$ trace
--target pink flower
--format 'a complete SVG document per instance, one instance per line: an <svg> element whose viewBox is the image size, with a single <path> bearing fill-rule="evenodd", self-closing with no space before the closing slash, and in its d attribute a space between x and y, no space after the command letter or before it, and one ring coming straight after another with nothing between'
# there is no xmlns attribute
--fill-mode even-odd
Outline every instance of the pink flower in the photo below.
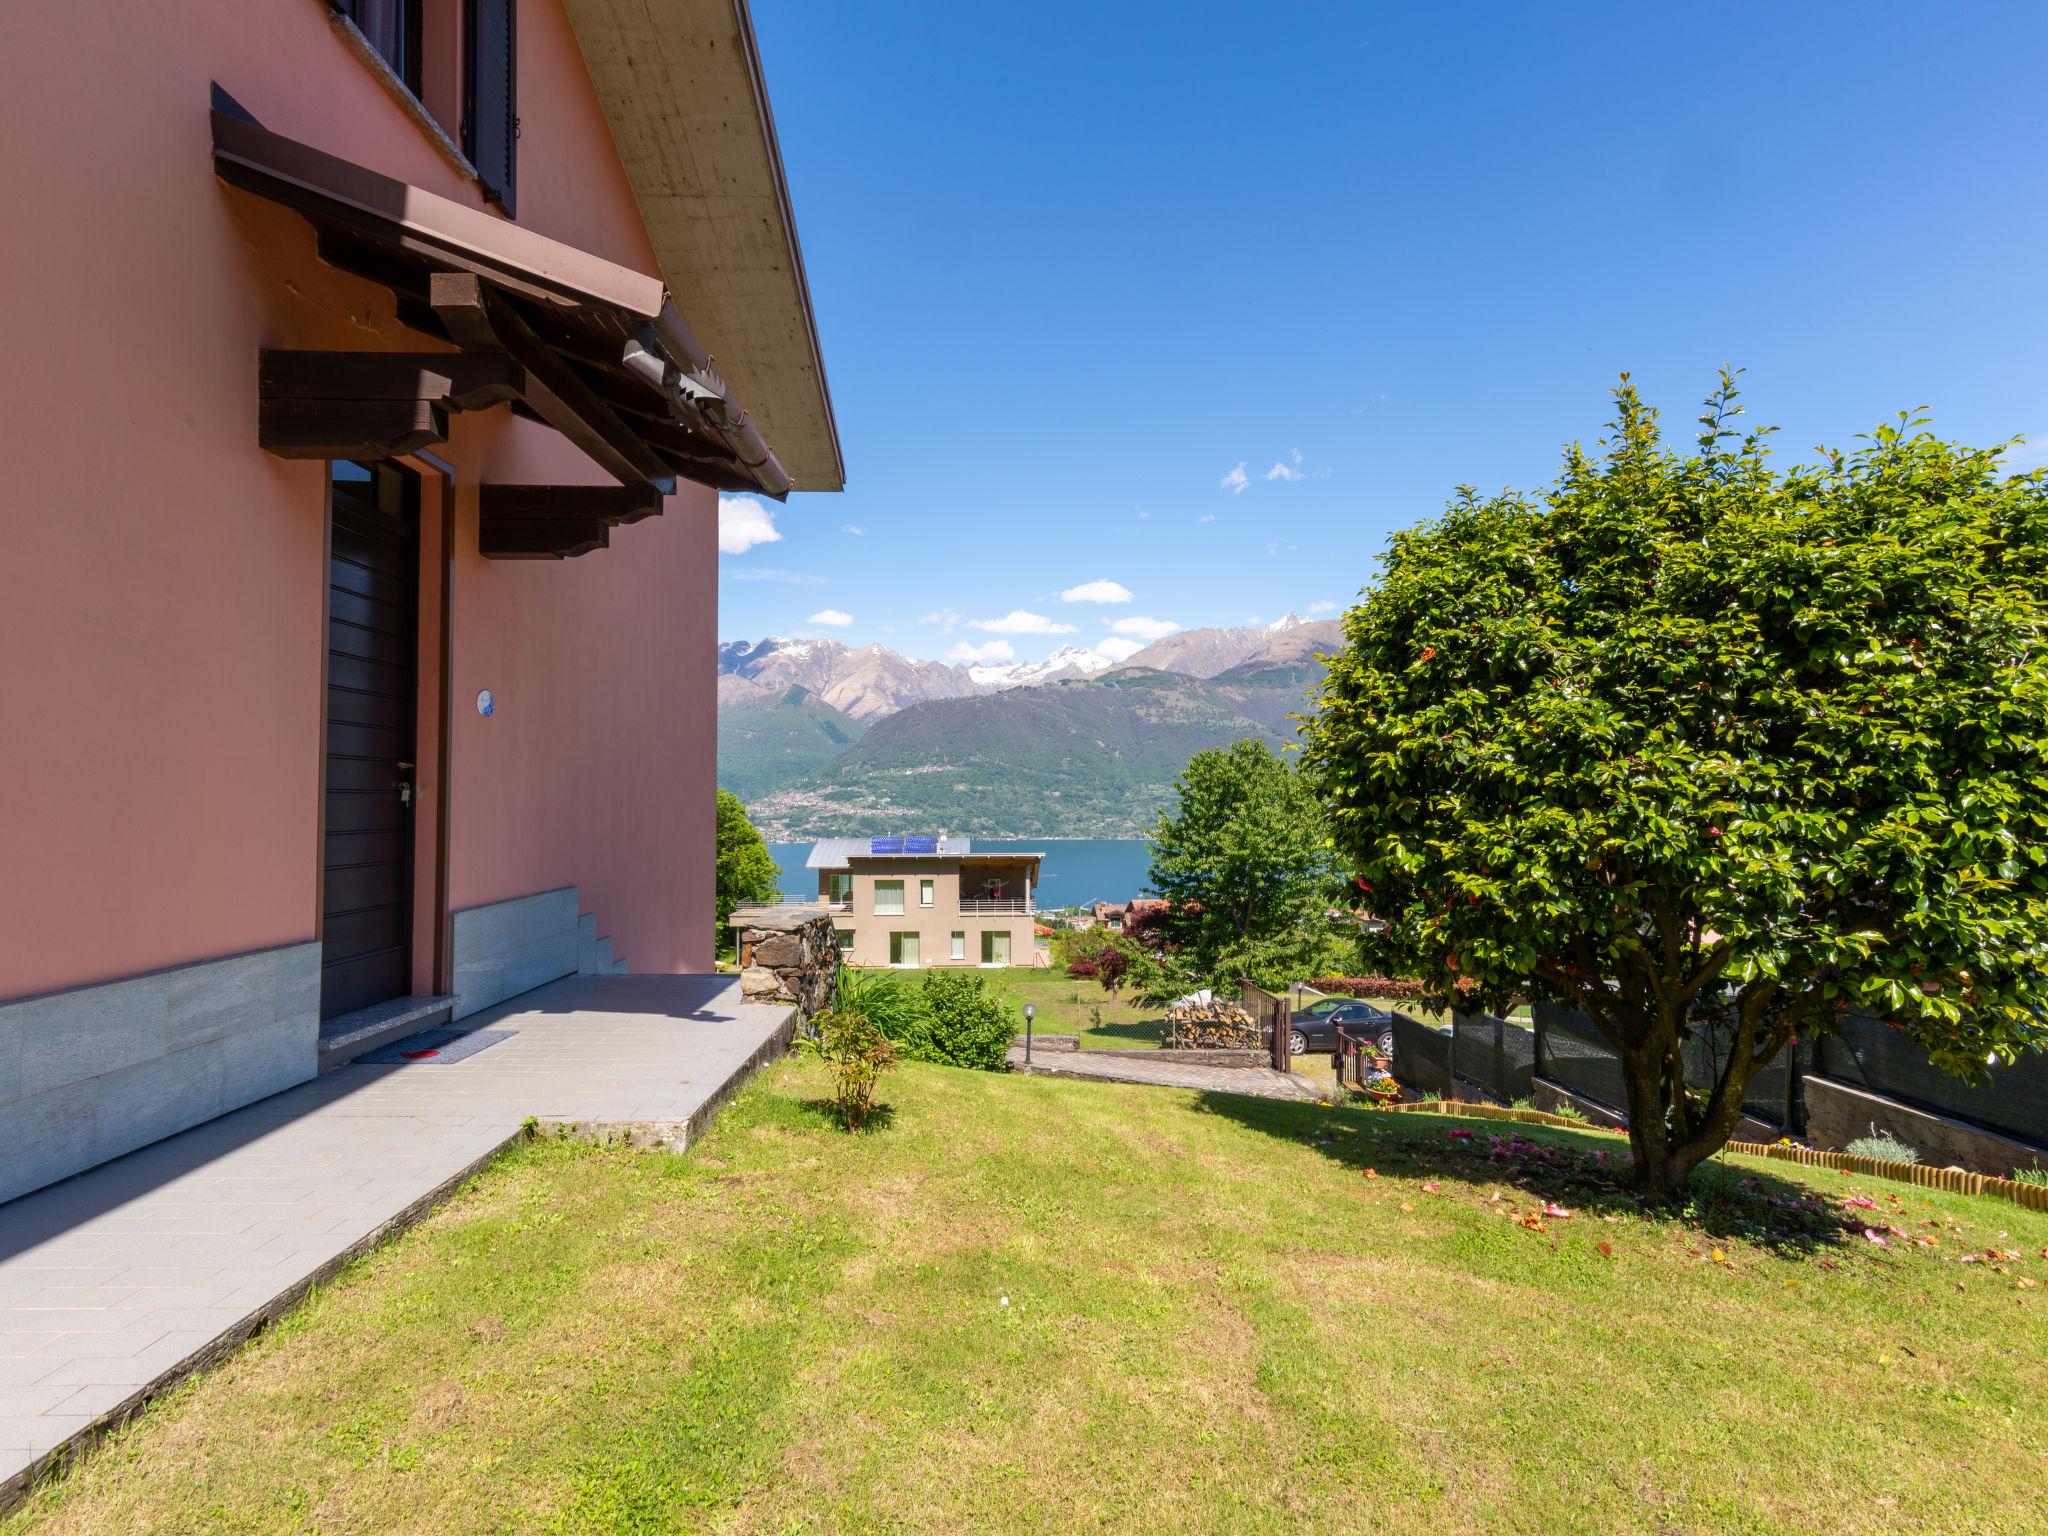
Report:
<svg viewBox="0 0 2048 1536"><path fill-rule="evenodd" d="M1470 1129L1454 1128L1447 1133L1454 1139L1468 1140L1472 1139L1474 1133Z"/></svg>
<svg viewBox="0 0 2048 1536"><path fill-rule="evenodd" d="M1567 1209L1554 1203L1546 1203L1543 1208L1544 1214L1553 1218L1568 1219L1574 1214Z"/></svg>
<svg viewBox="0 0 2048 1536"><path fill-rule="evenodd" d="M1438 1191L1440 1187L1437 1181L1427 1181L1421 1187L1424 1192L1434 1193Z"/></svg>
<svg viewBox="0 0 2048 1536"><path fill-rule="evenodd" d="M1888 1240L1879 1229L1872 1227L1865 1227L1862 1232L1867 1241L1880 1246L1888 1246Z"/></svg>
<svg viewBox="0 0 2048 1536"><path fill-rule="evenodd" d="M1847 1206L1864 1209L1875 1209L1876 1203L1872 1198L1861 1196L1844 1197L1843 1203Z"/></svg>

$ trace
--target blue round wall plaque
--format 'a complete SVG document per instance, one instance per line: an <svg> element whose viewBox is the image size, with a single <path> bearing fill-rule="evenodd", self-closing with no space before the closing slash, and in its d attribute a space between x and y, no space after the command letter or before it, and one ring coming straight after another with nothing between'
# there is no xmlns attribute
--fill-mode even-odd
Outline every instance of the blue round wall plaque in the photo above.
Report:
<svg viewBox="0 0 2048 1536"><path fill-rule="evenodd" d="M477 711L480 716L489 717L495 712L495 700L492 692L488 689L479 690L476 700Z"/></svg>

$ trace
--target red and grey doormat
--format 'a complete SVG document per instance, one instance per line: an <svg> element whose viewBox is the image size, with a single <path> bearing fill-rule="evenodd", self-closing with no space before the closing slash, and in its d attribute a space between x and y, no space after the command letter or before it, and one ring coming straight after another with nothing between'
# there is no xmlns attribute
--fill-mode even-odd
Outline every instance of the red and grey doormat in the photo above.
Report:
<svg viewBox="0 0 2048 1536"><path fill-rule="evenodd" d="M445 1065L461 1061L517 1033L511 1030L461 1030L450 1028L438 1028L420 1032L356 1058L359 1065Z"/></svg>

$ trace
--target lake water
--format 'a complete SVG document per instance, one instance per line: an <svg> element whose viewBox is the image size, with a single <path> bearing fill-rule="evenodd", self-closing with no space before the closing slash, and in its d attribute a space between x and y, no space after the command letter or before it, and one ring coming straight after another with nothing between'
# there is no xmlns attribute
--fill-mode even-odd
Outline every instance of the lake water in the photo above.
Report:
<svg viewBox="0 0 2048 1536"><path fill-rule="evenodd" d="M1150 844L1142 839L971 839L975 852L1037 851L1045 854L1036 895L1039 906L1076 906L1100 900L1122 902L1147 892ZM812 843L769 843L770 850L782 871L782 892L791 898L816 894L816 875L804 868Z"/></svg>

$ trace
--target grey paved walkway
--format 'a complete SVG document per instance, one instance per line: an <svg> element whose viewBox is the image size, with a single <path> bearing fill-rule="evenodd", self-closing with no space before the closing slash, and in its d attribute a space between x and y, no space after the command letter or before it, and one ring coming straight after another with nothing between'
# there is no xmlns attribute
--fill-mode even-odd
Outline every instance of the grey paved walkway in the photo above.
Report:
<svg viewBox="0 0 2048 1536"><path fill-rule="evenodd" d="M1063 1052L1035 1052L1030 1070L1034 1074L1079 1078L1096 1081L1151 1085L1307 1101L1318 1098L1315 1088L1299 1074L1281 1073L1269 1067L1217 1067L1179 1062L1152 1062L1131 1056L1080 1050ZM1007 1055L1011 1070L1025 1071L1022 1048L1012 1048Z"/></svg>
<svg viewBox="0 0 2048 1536"><path fill-rule="evenodd" d="M679 1143L697 1130L727 1089L784 1043L790 1010L743 1004L734 977L569 977L463 1021L466 1026L512 1029L517 1034L455 1065L349 1066L0 1207L0 1511L17 1495L38 1463L73 1437L116 1420L155 1390L235 1344L317 1281L426 1208L517 1134L525 1120L632 1128L646 1139Z"/></svg>

